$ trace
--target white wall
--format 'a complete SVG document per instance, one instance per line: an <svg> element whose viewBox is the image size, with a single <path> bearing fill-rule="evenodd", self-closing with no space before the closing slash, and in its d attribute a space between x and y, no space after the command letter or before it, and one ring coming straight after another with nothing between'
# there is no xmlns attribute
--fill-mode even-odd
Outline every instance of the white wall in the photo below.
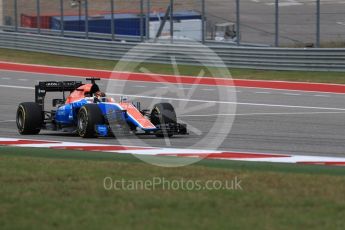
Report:
<svg viewBox="0 0 345 230"><path fill-rule="evenodd" d="M202 31L201 29L202 25L202 21L199 19L192 19L190 20L183 20L176 22L174 22L174 37L178 39L191 39L197 41L201 41L202 37ZM159 29L161 22L159 21L154 21L150 22L150 39L155 38L156 35ZM161 36L164 37L170 36L170 22L171 21L167 20L163 29L162 32Z"/></svg>

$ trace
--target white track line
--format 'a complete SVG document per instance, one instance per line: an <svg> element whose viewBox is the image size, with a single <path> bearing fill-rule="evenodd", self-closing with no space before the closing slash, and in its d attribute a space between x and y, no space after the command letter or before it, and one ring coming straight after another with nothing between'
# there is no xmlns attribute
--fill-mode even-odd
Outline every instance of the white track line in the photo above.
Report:
<svg viewBox="0 0 345 230"><path fill-rule="evenodd" d="M301 96L301 94L293 93L282 93L283 95L292 96Z"/></svg>
<svg viewBox="0 0 345 230"><path fill-rule="evenodd" d="M208 117L227 116L257 116L276 115L309 115L328 114L345 114L345 110L344 112L307 112L283 113L252 113L234 114L201 114L183 115L177 117Z"/></svg>
<svg viewBox="0 0 345 230"><path fill-rule="evenodd" d="M345 96L345 93L327 92L320 91L306 90L302 90L284 89L279 89L263 87L259 87L241 86L234 86L234 88L254 89L266 90L275 91L283 91L298 92L302 93L306 95L309 95L311 93L323 93L327 94L338 95ZM333 84L326 84L329 85L335 85ZM318 84L317 82L316 84Z"/></svg>
<svg viewBox="0 0 345 230"><path fill-rule="evenodd" d="M5 123L12 122L16 122L16 120L2 120L4 121L0 121L0 123Z"/></svg>
<svg viewBox="0 0 345 230"><path fill-rule="evenodd" d="M253 92L256 94L271 94L271 92Z"/></svg>
<svg viewBox="0 0 345 230"><path fill-rule="evenodd" d="M319 94L317 95L313 95L311 96L318 97L332 97L329 95L323 95Z"/></svg>
<svg viewBox="0 0 345 230"><path fill-rule="evenodd" d="M31 90L36 88L32 87L20 86L10 85L0 85L0 87L5 88L9 88L24 89L30 89Z"/></svg>
<svg viewBox="0 0 345 230"><path fill-rule="evenodd" d="M178 87L178 89L183 90L191 90L193 88L189 87Z"/></svg>
<svg viewBox="0 0 345 230"><path fill-rule="evenodd" d="M207 100L189 99L178 98L162 97L145 96L141 95L127 95L129 94L125 95L134 98L140 98L157 99L161 99L175 101L186 101L193 102L206 103L225 104L245 105L252 106L276 107L289 108L311 109L326 110L330 110L345 111L345 108L338 108L320 107L302 106L284 105L272 104L252 103L231 102L229 101L209 101ZM124 94L116 94L108 93L108 95L117 96L121 96Z"/></svg>
<svg viewBox="0 0 345 230"><path fill-rule="evenodd" d="M340 108L320 107L302 106L284 105L272 104L252 103L231 102L229 101L213 101L194 99L175 98L167 97L155 97L151 96L135 95L129 95L127 94L126 96L137 98L159 99L161 99L175 101L185 101L194 102L205 103L226 104L242 105L253 106L274 107L291 108L309 109L328 110L345 111L345 108ZM0 85L0 87L7 88L28 89L32 90L34 87L17 86L13 85ZM123 94L116 94L108 93L108 95L117 96L123 96Z"/></svg>
<svg viewBox="0 0 345 230"><path fill-rule="evenodd" d="M336 24L340 25L345 26L345 22L336 22Z"/></svg>

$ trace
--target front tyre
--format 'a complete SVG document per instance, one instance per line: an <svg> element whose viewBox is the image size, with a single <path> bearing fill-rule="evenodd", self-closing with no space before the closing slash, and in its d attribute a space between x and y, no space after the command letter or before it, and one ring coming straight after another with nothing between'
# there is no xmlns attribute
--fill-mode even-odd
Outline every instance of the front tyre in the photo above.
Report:
<svg viewBox="0 0 345 230"><path fill-rule="evenodd" d="M176 113L173 107L170 103L161 103L154 105L154 106L151 113L151 121L156 127L160 127L160 130L156 132L156 136L159 137L172 137L173 135L173 131L169 129L170 125L176 125L177 123Z"/></svg>
<svg viewBox="0 0 345 230"><path fill-rule="evenodd" d="M104 119L102 113L97 104L87 104L80 108L80 109L78 113L77 122L77 132L80 137L85 138L92 138L96 136L96 131L95 129L96 125L100 125L104 124Z"/></svg>
<svg viewBox="0 0 345 230"><path fill-rule="evenodd" d="M42 127L43 121L43 115L41 106L36 103L32 102L25 102L20 104L19 104L16 115L16 122L18 130L18 132L22 135L35 135L39 133Z"/></svg>

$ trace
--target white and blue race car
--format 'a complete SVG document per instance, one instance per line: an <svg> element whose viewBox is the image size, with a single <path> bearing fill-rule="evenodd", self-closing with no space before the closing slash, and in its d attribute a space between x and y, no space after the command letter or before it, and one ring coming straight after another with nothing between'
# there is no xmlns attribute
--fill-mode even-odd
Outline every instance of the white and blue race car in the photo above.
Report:
<svg viewBox="0 0 345 230"><path fill-rule="evenodd" d="M38 134L42 129L75 133L84 138L115 136L126 133L131 134L142 134L155 135L158 137L170 137L174 135L187 135L187 125L183 124L177 123L176 113L172 105L168 103L161 103L154 105L152 109L141 110L139 102L135 103L128 102L122 99L118 102L111 98L106 97L104 93L100 93L99 87L95 82L101 79L90 78L91 84L84 84L79 81L58 81L40 82L35 87L35 102L24 102L19 104L16 116L16 121L19 133L23 135L31 135ZM53 110L48 111L44 111L45 97L47 92L62 92L62 99L52 99ZM70 92L66 99L65 92Z"/></svg>

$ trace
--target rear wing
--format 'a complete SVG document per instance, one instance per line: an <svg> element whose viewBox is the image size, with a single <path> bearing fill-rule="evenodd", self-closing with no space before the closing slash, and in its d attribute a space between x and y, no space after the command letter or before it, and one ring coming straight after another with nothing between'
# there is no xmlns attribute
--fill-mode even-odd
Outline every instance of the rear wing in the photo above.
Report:
<svg viewBox="0 0 345 230"><path fill-rule="evenodd" d="M47 92L62 92L63 94L63 98L65 101L65 92L68 91L70 92L75 90L84 84L80 81L47 81L45 82L39 82L39 84L35 86L35 102L41 106L43 111L44 109L44 101L46 93Z"/></svg>
<svg viewBox="0 0 345 230"><path fill-rule="evenodd" d="M40 90L47 92L59 92L68 91L72 91L83 85L81 81L49 81L45 82L39 82L39 84L35 86Z"/></svg>

